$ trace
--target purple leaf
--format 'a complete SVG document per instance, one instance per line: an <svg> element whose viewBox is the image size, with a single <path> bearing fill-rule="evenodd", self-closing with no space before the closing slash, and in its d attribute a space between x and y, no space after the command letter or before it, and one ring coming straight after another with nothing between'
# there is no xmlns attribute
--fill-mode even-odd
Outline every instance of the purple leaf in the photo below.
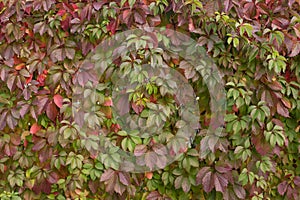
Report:
<svg viewBox="0 0 300 200"><path fill-rule="evenodd" d="M284 195L285 191L286 192L288 185L287 181L284 181L280 183L277 188L280 195Z"/></svg>
<svg viewBox="0 0 300 200"><path fill-rule="evenodd" d="M11 75L11 77L10 75L7 81L7 86L10 90L11 92L13 90L15 86L15 82L16 76Z"/></svg>
<svg viewBox="0 0 300 200"><path fill-rule="evenodd" d="M58 111L56 105L51 101L48 105L46 111L46 113L50 120L51 119L52 121L56 121L55 120L58 114Z"/></svg>
<svg viewBox="0 0 300 200"><path fill-rule="evenodd" d="M208 193L209 192L211 192L214 186L213 181L213 175L211 171L208 171L204 176L202 180L202 183L204 191Z"/></svg>
<svg viewBox="0 0 300 200"><path fill-rule="evenodd" d="M239 185L233 185L233 189L237 197L241 199L245 199L246 195L245 189Z"/></svg>
<svg viewBox="0 0 300 200"><path fill-rule="evenodd" d="M134 152L134 155L137 156L141 156L145 154L147 150L147 147L144 145L136 145Z"/></svg>
<svg viewBox="0 0 300 200"><path fill-rule="evenodd" d="M153 152L147 152L145 155L145 160L146 166L147 166L151 169L149 170L153 170L157 160L157 155Z"/></svg>
<svg viewBox="0 0 300 200"><path fill-rule="evenodd" d="M51 172L48 176L47 179L49 183L53 184L57 183L57 182L59 178L59 177L55 172Z"/></svg>
<svg viewBox="0 0 300 200"><path fill-rule="evenodd" d="M228 184L228 181L222 174L216 173L214 175L214 184L217 192L218 191L224 193L225 189L226 188Z"/></svg>
<svg viewBox="0 0 300 200"><path fill-rule="evenodd" d="M277 113L283 116L284 117L289 117L289 111L282 103L278 102L277 105Z"/></svg>
<svg viewBox="0 0 300 200"><path fill-rule="evenodd" d="M146 199L147 200L157 200L161 198L162 197L158 191L153 191L149 193Z"/></svg>
<svg viewBox="0 0 300 200"><path fill-rule="evenodd" d="M119 179L121 183L127 186L130 185L130 177L128 173L124 172L119 172Z"/></svg>
<svg viewBox="0 0 300 200"><path fill-rule="evenodd" d="M36 144L32 147L32 151L38 151L42 149L46 144L46 140L44 139L40 139L39 141L35 143Z"/></svg>
<svg viewBox="0 0 300 200"><path fill-rule="evenodd" d="M94 9L98 11L98 9L99 11L106 2L106 0L104 0L100 2L94 2L93 5Z"/></svg>
<svg viewBox="0 0 300 200"><path fill-rule="evenodd" d="M75 49L71 48L66 48L64 49L66 53L66 57L72 60L74 58L75 54Z"/></svg>
<svg viewBox="0 0 300 200"><path fill-rule="evenodd" d="M182 183L182 187L183 191L187 193L188 192L189 192L191 185L191 183L190 183L188 178L184 177L186 178L183 178Z"/></svg>
<svg viewBox="0 0 300 200"><path fill-rule="evenodd" d="M299 55L300 51L300 42L298 42L294 44L292 50L292 51L289 56L292 57Z"/></svg>
<svg viewBox="0 0 300 200"><path fill-rule="evenodd" d="M110 179L114 176L115 171L112 170L112 169L109 169L105 170L105 171L102 175L100 181L103 182L104 182Z"/></svg>
<svg viewBox="0 0 300 200"><path fill-rule="evenodd" d="M203 167L198 173L196 177L196 183L198 184L202 183L202 180L205 174L206 174L210 171L210 167Z"/></svg>

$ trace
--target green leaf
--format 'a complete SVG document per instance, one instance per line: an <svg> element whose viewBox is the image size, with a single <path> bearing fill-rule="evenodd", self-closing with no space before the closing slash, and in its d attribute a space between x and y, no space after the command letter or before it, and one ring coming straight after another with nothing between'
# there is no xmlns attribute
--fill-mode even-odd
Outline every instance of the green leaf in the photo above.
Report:
<svg viewBox="0 0 300 200"><path fill-rule="evenodd" d="M234 38L233 41L233 46L236 48L238 48L239 44L239 39L238 38Z"/></svg>

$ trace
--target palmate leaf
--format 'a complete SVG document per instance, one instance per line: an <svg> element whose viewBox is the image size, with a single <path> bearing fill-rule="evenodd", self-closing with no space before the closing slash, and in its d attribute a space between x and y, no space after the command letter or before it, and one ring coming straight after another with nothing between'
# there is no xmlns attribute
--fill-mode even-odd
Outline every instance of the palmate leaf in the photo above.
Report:
<svg viewBox="0 0 300 200"><path fill-rule="evenodd" d="M216 166L216 172L213 172L211 168L209 167L202 167L196 176L196 184L201 184L205 192L211 192L215 187L215 190L220 192L224 194L226 194L229 181L231 182L232 178L231 177L231 168L227 166L226 167Z"/></svg>

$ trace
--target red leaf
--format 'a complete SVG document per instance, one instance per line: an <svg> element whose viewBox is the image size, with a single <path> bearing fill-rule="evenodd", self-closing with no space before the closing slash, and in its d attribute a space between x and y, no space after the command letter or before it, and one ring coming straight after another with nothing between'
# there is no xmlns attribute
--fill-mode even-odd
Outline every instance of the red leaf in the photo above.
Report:
<svg viewBox="0 0 300 200"><path fill-rule="evenodd" d="M110 130L116 133L121 129L121 128L119 124L112 124L110 128L112 129Z"/></svg>
<svg viewBox="0 0 300 200"><path fill-rule="evenodd" d="M109 32L110 30L112 34L115 34L116 30L118 26L117 20L111 20L109 24L107 25L107 29Z"/></svg>
<svg viewBox="0 0 300 200"><path fill-rule="evenodd" d="M122 17L125 23L129 26L131 26L131 20L130 20L132 12L131 14L131 12L128 8L127 10L124 10L122 14Z"/></svg>
<svg viewBox="0 0 300 200"><path fill-rule="evenodd" d="M31 126L30 131L31 134L35 134L41 129L41 125L40 127L37 123L35 123Z"/></svg>
<svg viewBox="0 0 300 200"><path fill-rule="evenodd" d="M44 74L40 74L39 76L38 74L37 81L39 82L39 86L44 86L45 84L46 75Z"/></svg>
<svg viewBox="0 0 300 200"><path fill-rule="evenodd" d="M57 13L57 15L62 16L66 13L66 10L62 9L60 9Z"/></svg>
<svg viewBox="0 0 300 200"><path fill-rule="evenodd" d="M54 103L55 103L57 107L62 108L63 102L63 97L61 95L57 94L53 96L55 97L52 99L54 99Z"/></svg>
<svg viewBox="0 0 300 200"><path fill-rule="evenodd" d="M58 114L58 111L56 105L51 101L47 106L46 113L50 120L55 121L56 118Z"/></svg>

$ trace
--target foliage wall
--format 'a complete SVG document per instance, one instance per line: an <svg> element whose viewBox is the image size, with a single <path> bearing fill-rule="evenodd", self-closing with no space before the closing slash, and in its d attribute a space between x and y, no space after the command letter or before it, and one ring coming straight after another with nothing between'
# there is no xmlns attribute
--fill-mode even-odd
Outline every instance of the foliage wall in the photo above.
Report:
<svg viewBox="0 0 300 200"><path fill-rule="evenodd" d="M0 170L0 199L183 199L300 199L300 135L299 131L300 107L299 89L300 73L300 0L228 0L220 1L176 0L118 0L114 1L40 0L0 0ZM112 167L116 158L105 159L97 157L88 150L94 144L86 144L82 141L71 111L73 84L85 83L93 79L92 72L80 65L87 55L102 41L119 32L144 26L166 27L188 35L196 40L214 60L223 75L227 100L225 133L212 145L209 152L204 156L200 156L201 145L211 117L209 106L209 92L205 86L200 73L196 68L186 65L182 59L158 54L171 67L176 69L187 78L197 94L201 115L200 119L201 127L189 148L183 150L178 160L162 170L137 174L119 171ZM142 139L123 133L111 114L110 78L100 80L106 86L100 93L100 119L96 122L103 127L108 137L122 148L133 152L140 147L152 145L161 137L157 136L149 139ZM161 86L152 86L142 91L142 95L131 99L133 113L140 115L143 110L149 110L148 103L163 105L167 109L173 109L174 101L170 96L162 94ZM121 57L113 66L106 69L108 74L129 60ZM173 136L171 126L165 126L166 132L165 139ZM164 38L164 43L177 43L172 37ZM130 62L138 62L139 57L130 56Z"/></svg>

